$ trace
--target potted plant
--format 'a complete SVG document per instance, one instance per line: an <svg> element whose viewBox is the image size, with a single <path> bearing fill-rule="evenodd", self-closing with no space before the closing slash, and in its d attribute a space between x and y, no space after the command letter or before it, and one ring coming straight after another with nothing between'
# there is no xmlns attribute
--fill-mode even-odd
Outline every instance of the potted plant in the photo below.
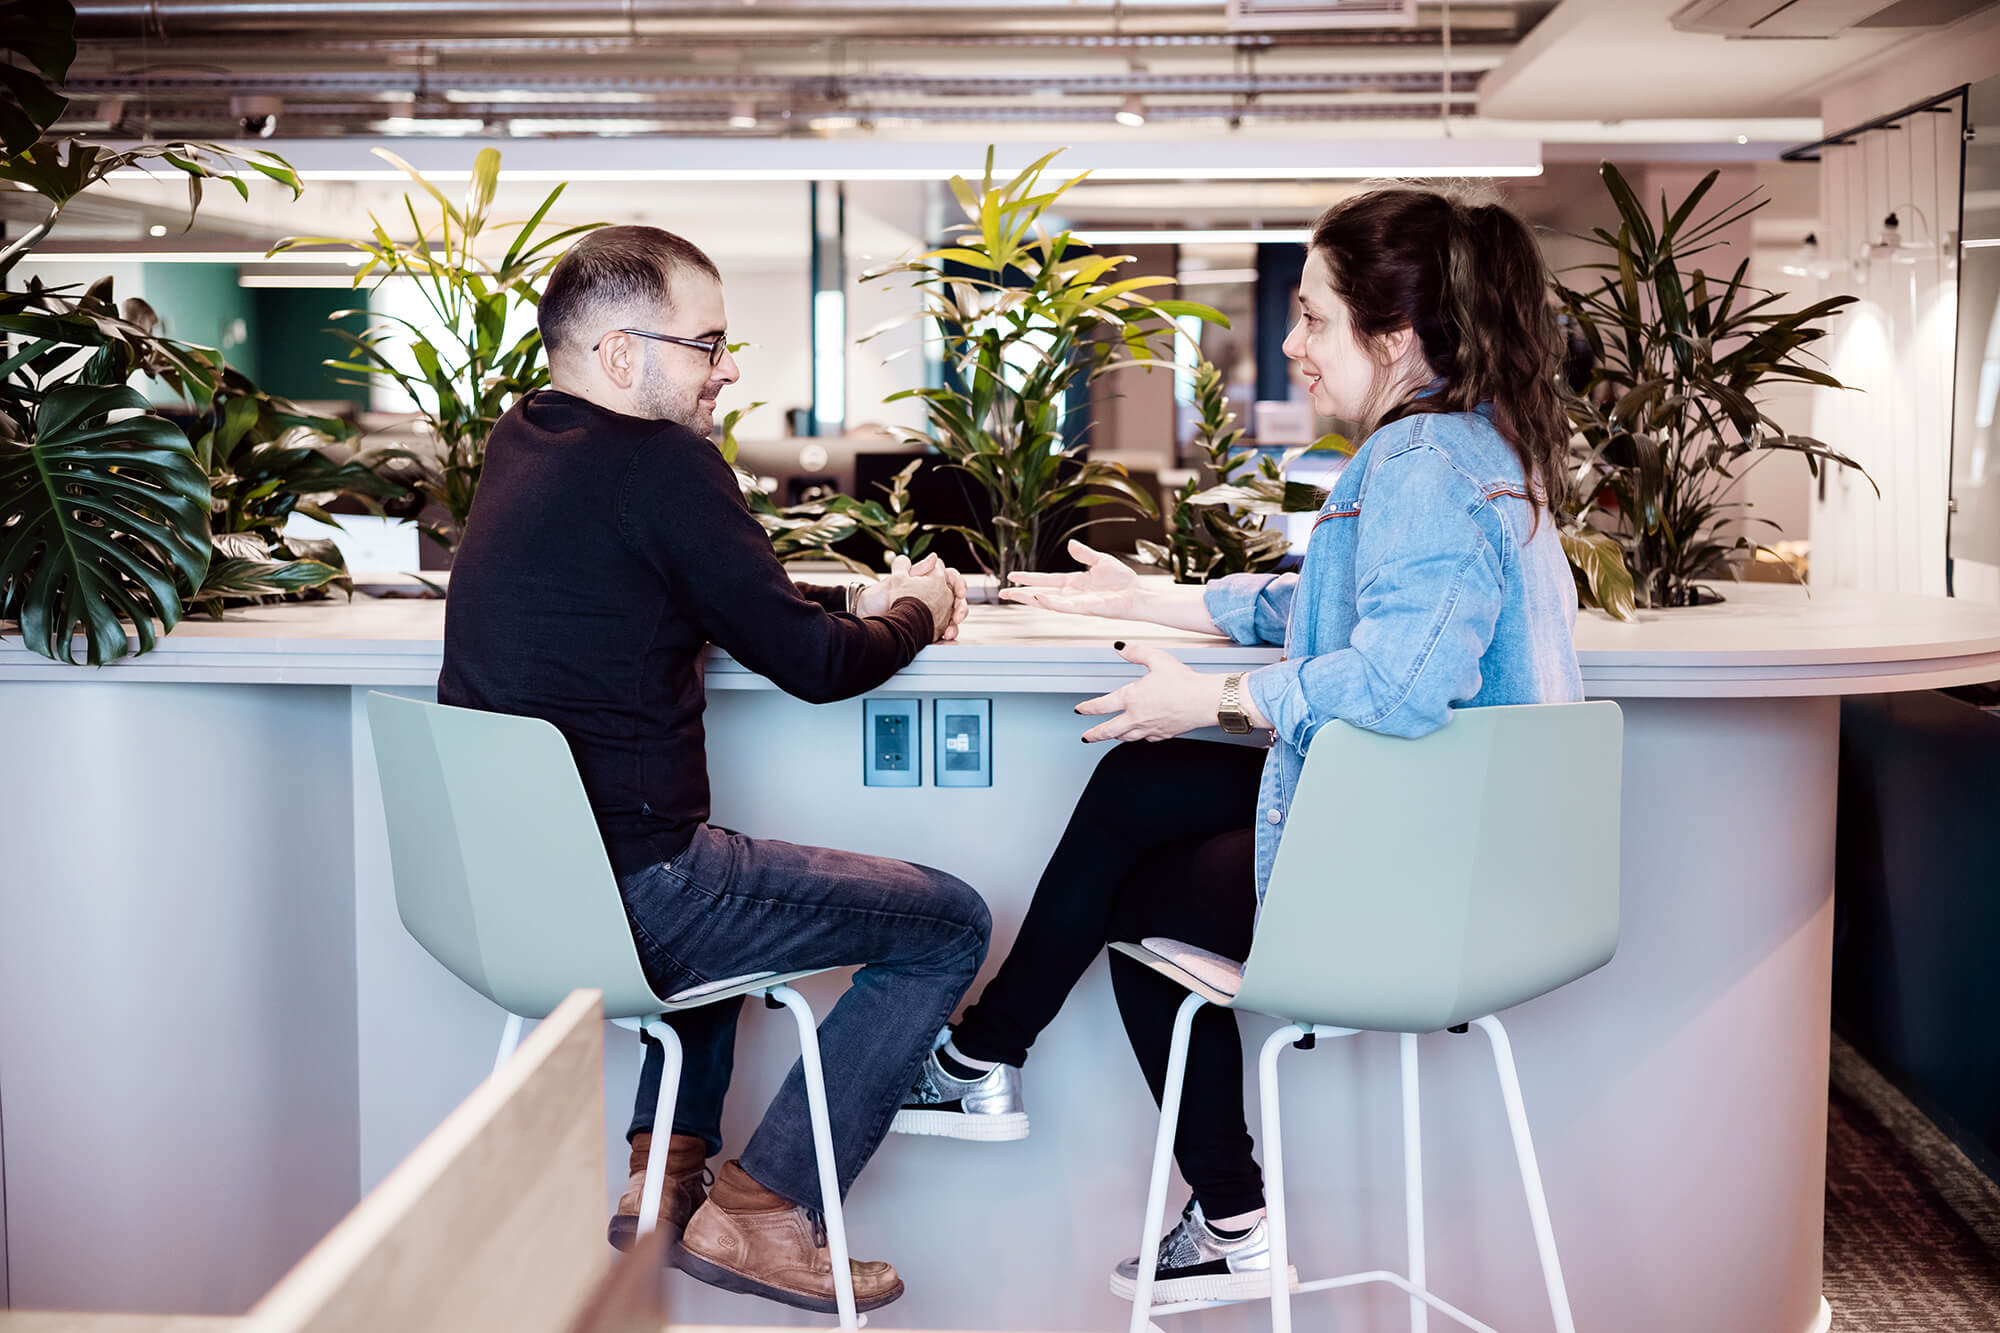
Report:
<svg viewBox="0 0 2000 1333"><path fill-rule="evenodd" d="M871 574L876 571L833 548L859 534L881 547L883 560L898 554L920 559L933 537L916 519L909 496L909 483L921 460L916 460L899 471L885 489L887 501L865 500L838 493L791 506L779 506L754 475L737 465L739 448L734 431L740 420L765 404L756 400L745 407L725 412L719 427L717 446L734 471L748 508L765 529L781 562L825 560L841 564L858 573Z"/></svg>
<svg viewBox="0 0 2000 1333"><path fill-rule="evenodd" d="M1199 584L1216 577L1274 570L1289 552L1290 541L1281 530L1266 526L1270 514L1316 511L1327 493L1320 488L1284 480L1284 471L1298 456L1323 448L1351 454L1353 446L1340 435L1329 435L1311 445L1287 451L1279 458L1237 450L1244 431L1236 427L1219 368L1204 360L1197 367L1192 388L1198 415L1194 439L1216 483L1205 489L1192 477L1174 494L1166 542L1139 541L1138 559L1166 570L1177 582Z"/></svg>
<svg viewBox="0 0 2000 1333"><path fill-rule="evenodd" d="M1050 234L1042 219L1058 199L1089 173L1046 187L1042 175L1056 153L1047 154L1005 182L996 183L990 147L979 186L955 176L950 185L968 221L954 228L952 245L863 274L862 282L902 276L923 295L921 318L933 323L948 378L943 386L902 391L886 400L920 399L930 432L904 431L905 436L934 446L984 493L991 518L982 526L947 525L965 537L984 570L1004 585L1010 572L1035 568L1044 552L1061 549L1063 538L1093 521L1070 519L1072 510L1120 504L1149 514L1157 511L1151 497L1133 486L1123 465L1086 459L1082 441L1066 443L1061 423L1065 396L1072 387L1119 369L1168 362L1177 317L1196 316L1227 326L1222 314L1200 303L1149 298L1146 289L1175 281L1163 276L1116 278L1117 269L1131 256L1093 254L1064 230Z"/></svg>
<svg viewBox="0 0 2000 1333"><path fill-rule="evenodd" d="M1719 234L1766 204L1754 194L1696 216L1719 173L1712 171L1675 207L1663 200L1656 221L1613 164L1605 163L1600 173L1621 217L1618 230L1595 229L1590 238L1606 252L1601 261L1581 266L1595 281L1572 288L1558 277L1553 288L1564 313L1587 341L1594 361L1587 381L1570 404L1576 435L1574 507L1561 517L1563 538L1583 601L1628 619L1633 607L1681 607L1720 598L1701 581L1729 574L1732 552L1761 550L1761 544L1722 529L1734 520L1777 527L1729 495L1737 482L1764 459L1779 453L1801 454L1815 477L1822 463L1861 468L1819 440L1787 431L1762 409L1757 391L1773 381L1844 388L1808 351L1825 333L1820 323L1855 298L1837 295L1790 311L1776 308L1785 296L1749 286L1747 257L1722 281L1686 263L1718 244Z"/></svg>
<svg viewBox="0 0 2000 1333"><path fill-rule="evenodd" d="M264 393L236 369L223 365L214 394L194 436L195 456L208 475L211 493L210 532L215 555L193 600L214 615L230 604L325 595L327 587L351 588L343 558L333 541L286 536L285 523L295 511L338 528L340 522L324 505L336 498L356 500L372 512L381 512L382 503L406 496L406 488L376 471L377 458L357 455L337 460L328 450L333 443L351 441L359 432L343 421L307 413L286 399Z"/></svg>
<svg viewBox="0 0 2000 1333"><path fill-rule="evenodd" d="M508 338L507 325L518 310L538 305L540 287L569 239L604 224L577 224L538 238L536 232L565 189L558 184L524 223L493 223L489 216L501 163L499 151L488 147L477 154L462 205L455 205L408 162L382 148L372 151L407 173L438 208L435 222L420 221L416 202L406 193L403 201L415 239L398 241L372 214L373 232L365 238L293 237L279 241L271 253L311 244L343 244L366 256L353 277L357 288L368 278L404 277L417 285L434 323L428 328L392 315L360 334L342 333L352 341L353 358L328 364L363 377L354 384L386 379L401 387L416 403L432 438L429 450L400 452L417 470L412 486L430 502L433 516L418 520L423 533L448 551L456 547L471 509L490 429L516 399L548 384L538 328ZM514 229L515 235L497 262L478 251L489 230Z"/></svg>
<svg viewBox="0 0 2000 1333"><path fill-rule="evenodd" d="M35 115L0 117L10 152L0 163L0 176L42 197L45 216L0 252L0 332L9 340L0 364L0 617L18 622L25 647L46 657L73 663L78 632L92 666L151 649L209 584L214 562L210 512L217 498L206 461L193 439L126 382L137 373L164 384L200 411L214 408L225 370L219 353L163 337L155 314L140 300L117 301L109 278L84 287L47 287L37 279L15 288L9 277L78 195L116 170L160 162L188 176L192 216L205 182L219 180L247 196L248 186L236 173L252 170L300 192L290 166L271 154L174 141L114 151L79 140L34 140L63 105L60 97L18 96L15 104ZM60 69L47 63L16 71L20 79L60 77Z"/></svg>

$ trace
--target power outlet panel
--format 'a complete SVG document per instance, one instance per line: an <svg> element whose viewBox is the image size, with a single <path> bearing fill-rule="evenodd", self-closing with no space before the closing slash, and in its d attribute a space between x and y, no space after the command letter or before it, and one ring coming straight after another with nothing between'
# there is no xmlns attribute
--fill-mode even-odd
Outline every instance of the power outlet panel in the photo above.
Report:
<svg viewBox="0 0 2000 1333"><path fill-rule="evenodd" d="M938 787L990 787L992 783L992 712L990 699L956 699L938 698L934 704L933 734L936 746L932 779Z"/></svg>
<svg viewBox="0 0 2000 1333"><path fill-rule="evenodd" d="M870 697L864 700L864 784L869 786L914 787L921 785L920 700Z"/></svg>

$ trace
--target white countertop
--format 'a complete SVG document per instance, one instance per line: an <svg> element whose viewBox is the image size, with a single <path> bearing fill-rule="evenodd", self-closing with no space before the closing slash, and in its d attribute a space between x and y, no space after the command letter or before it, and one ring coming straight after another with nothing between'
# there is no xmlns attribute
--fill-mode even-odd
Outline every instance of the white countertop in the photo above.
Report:
<svg viewBox="0 0 2000 1333"><path fill-rule="evenodd" d="M2000 679L2000 607L1946 599L1884 596L1763 584L1728 585L1728 601L1700 608L1641 613L1639 624L1622 624L1590 611L1577 620L1576 643L1586 689L1594 697L1719 697L1846 694L1916 689ZM0 681L86 680L383 685L432 685L441 662L442 601L354 599L237 610L222 621L188 618L151 653L101 669L58 665L27 652L12 636L0 641ZM1072 617L1020 607L974 606L958 643L931 646L884 688L888 690L1095 693L1137 673L1109 646L1117 638L1167 645L1184 660L1204 669L1250 668L1276 659L1280 652L1139 623ZM775 689L717 650L707 660L711 689Z"/></svg>

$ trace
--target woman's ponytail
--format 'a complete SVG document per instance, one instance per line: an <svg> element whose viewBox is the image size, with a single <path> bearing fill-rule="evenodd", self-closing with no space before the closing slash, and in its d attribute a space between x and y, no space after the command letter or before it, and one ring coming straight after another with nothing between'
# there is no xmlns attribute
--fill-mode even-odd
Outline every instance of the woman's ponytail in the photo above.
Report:
<svg viewBox="0 0 2000 1333"><path fill-rule="evenodd" d="M1406 400L1391 416L1423 412L1464 412L1489 403L1494 426L1514 447L1529 485L1546 505L1561 506L1567 483L1566 455L1571 431L1559 387L1561 345L1539 246L1525 223L1501 204L1464 205L1430 189L1394 188L1359 195L1328 210L1314 227L1313 246L1325 250L1337 291L1352 312L1355 328L1363 337L1381 337L1405 327L1413 329L1432 374L1442 381L1434 390Z"/></svg>

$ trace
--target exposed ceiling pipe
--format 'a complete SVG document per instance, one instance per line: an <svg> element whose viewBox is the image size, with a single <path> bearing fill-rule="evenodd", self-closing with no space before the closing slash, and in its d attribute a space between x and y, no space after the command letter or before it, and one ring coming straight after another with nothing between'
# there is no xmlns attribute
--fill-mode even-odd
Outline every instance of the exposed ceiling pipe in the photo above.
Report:
<svg viewBox="0 0 2000 1333"><path fill-rule="evenodd" d="M1298 48L1427 48L1441 45L1441 31L1436 28L1194 33L968 32L961 30L910 30L906 25L900 32L869 35L861 40L870 48L925 47L1080 50L1104 49L1267 50ZM275 38L244 35L217 49L224 54L253 53L268 49L325 51L384 56L394 55L527 54L555 56L678 51L686 44L680 37L576 36L457 36L374 38L315 37ZM1508 46L1518 41L1519 33L1511 22L1505 26L1457 27L1452 35L1455 46ZM807 39L794 32L773 35L741 30L728 39L741 47L797 46Z"/></svg>
<svg viewBox="0 0 2000 1333"><path fill-rule="evenodd" d="M218 33L262 30L351 32L359 24L374 30L415 31L442 36L514 33L539 30L578 31L589 29L631 33L699 20L727 20L740 27L747 21L742 4L716 0L448 0L416 6L404 0L81 0L77 5L77 35L88 38L152 36L165 39ZM1016 19L1038 13L1070 19L1082 16L1129 21L1149 16L1219 16L1223 0L966 0L952 7L953 17L966 22L981 14ZM768 0L756 8L755 21L773 24L803 19L930 16L936 14L936 0Z"/></svg>
<svg viewBox="0 0 2000 1333"><path fill-rule="evenodd" d="M1377 71L1305 73L1181 73L1121 72L1099 75L934 76L895 74L781 76L761 75L585 75L456 69L338 71L81 73L66 81L64 91L73 96L136 94L164 97L179 93L212 98L216 93L354 95L532 90L539 93L754 96L835 101L865 96L1004 97L1162 94L1258 96L1359 93L1440 94L1445 84L1437 71ZM1459 71L1450 82L1453 92L1473 92L1480 76L1476 71Z"/></svg>
<svg viewBox="0 0 2000 1333"><path fill-rule="evenodd" d="M488 121L518 119L544 121L617 119L700 126L704 137L716 137L716 128L735 114L734 103L685 103L634 105L518 103L455 104L444 111L447 118ZM1148 121L1222 120L1235 117L1248 121L1329 121L1410 118L1413 106L1435 109L1434 98L1417 102L1260 103L1246 108L1212 104L1148 104ZM928 105L848 109L847 118L873 121L1106 123L1112 119L1116 105ZM282 111L287 136L383 121L395 112L385 103L287 103ZM175 104L158 108L152 117L154 128L207 124L226 127L235 122L227 102ZM760 113L760 131L746 131L739 137L754 138L803 128L813 115L768 109ZM1476 114L1475 98L1454 99L1455 114Z"/></svg>

